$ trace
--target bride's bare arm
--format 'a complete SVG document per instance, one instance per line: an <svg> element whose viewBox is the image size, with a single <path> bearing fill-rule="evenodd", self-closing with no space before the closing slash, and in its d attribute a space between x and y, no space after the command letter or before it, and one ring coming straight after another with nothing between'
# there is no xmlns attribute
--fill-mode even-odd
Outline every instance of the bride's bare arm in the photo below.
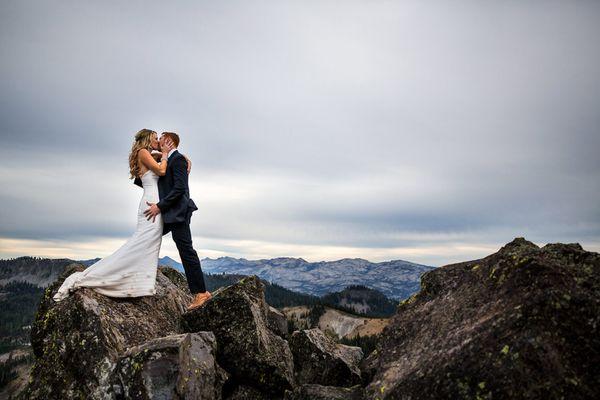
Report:
<svg viewBox="0 0 600 400"><path fill-rule="evenodd" d="M144 149L141 149L138 154L139 161L148 169L152 170L155 173L160 176L164 176L166 172L167 164L167 157L165 156L162 157L162 161L159 163L155 160L148 150Z"/></svg>
<svg viewBox="0 0 600 400"><path fill-rule="evenodd" d="M162 151L162 155L161 162L158 164L151 154L147 149L141 149L138 153L138 159L146 168L151 170L160 176L164 176L166 172L167 164L167 160L168 154L174 147L174 143L170 140L166 140L164 144L161 149Z"/></svg>

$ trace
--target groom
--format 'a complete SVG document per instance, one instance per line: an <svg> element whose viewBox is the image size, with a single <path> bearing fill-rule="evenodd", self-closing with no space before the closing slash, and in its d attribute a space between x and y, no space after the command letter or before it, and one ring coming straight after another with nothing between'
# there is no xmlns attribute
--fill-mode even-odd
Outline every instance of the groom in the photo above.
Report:
<svg viewBox="0 0 600 400"><path fill-rule="evenodd" d="M151 207L143 212L149 221L161 213L164 225L163 235L170 232L179 252L185 272L190 292L195 296L193 302L187 307L188 311L196 308L212 297L211 293L206 291L204 279L199 258L193 247L190 226L192 213L198 209L189 195L187 160L177 149L180 141L178 134L171 132L163 132L159 140L160 147L168 139L174 144L174 148L168 153L166 174L158 179L159 203L146 203Z"/></svg>

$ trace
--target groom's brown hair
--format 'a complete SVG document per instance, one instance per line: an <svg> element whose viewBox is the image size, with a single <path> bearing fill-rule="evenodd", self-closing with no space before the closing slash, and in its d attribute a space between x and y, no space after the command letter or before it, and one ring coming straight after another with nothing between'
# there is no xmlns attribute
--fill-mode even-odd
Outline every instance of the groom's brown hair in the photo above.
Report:
<svg viewBox="0 0 600 400"><path fill-rule="evenodd" d="M173 132L163 132L162 131L161 136L166 136L166 137L171 139L174 144L175 147L178 147L180 140L178 134L177 134Z"/></svg>

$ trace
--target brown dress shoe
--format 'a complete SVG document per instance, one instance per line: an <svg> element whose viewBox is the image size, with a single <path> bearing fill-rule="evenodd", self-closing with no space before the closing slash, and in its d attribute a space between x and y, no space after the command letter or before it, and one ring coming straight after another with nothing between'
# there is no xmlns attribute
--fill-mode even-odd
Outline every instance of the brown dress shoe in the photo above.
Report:
<svg viewBox="0 0 600 400"><path fill-rule="evenodd" d="M207 291L206 292L200 293L196 293L193 301L189 306L188 304L187 310L189 311L193 309L197 308L201 306L208 300L212 297L211 293Z"/></svg>

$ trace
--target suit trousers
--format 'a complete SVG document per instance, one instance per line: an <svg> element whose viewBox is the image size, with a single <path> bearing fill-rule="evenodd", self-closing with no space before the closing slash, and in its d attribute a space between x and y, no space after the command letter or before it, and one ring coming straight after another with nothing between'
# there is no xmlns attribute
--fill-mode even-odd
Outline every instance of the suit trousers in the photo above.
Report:
<svg viewBox="0 0 600 400"><path fill-rule="evenodd" d="M192 243L192 238L189 223L183 222L176 223L165 223L164 226L167 234L170 231L177 248L184 268L187 281L191 294L202 293L206 291L205 283L200 261L196 251L194 249Z"/></svg>

